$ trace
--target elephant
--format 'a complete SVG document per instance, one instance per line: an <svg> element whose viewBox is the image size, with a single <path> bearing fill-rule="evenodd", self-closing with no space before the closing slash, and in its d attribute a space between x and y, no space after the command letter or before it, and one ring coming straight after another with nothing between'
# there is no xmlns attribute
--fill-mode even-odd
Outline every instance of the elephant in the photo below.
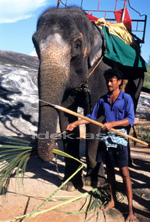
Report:
<svg viewBox="0 0 150 222"><path fill-rule="evenodd" d="M124 78L127 82L125 91L132 96L136 110L137 104L144 78L144 73L142 69L138 68L125 67L120 64L111 61L103 56L106 49L106 44L103 32L95 23L90 21L83 10L77 7L71 7L67 8L51 8L46 10L40 17L37 23L37 29L32 38L40 62L39 64L38 79L39 99L65 107L76 112L78 107L82 107L85 115L89 114L92 110L95 104L100 97L107 93L107 89L104 77L105 70L116 67L123 72ZM39 101L39 116L38 135L51 135L56 132L57 122L58 117L61 132L65 131L68 124L77 120L77 117L58 110L51 106ZM106 182L103 166L103 163L97 163L97 153L99 141L94 135L94 139L86 138L86 153L87 173L85 176L85 181L86 185L97 186ZM51 161L54 156L53 149L58 147L57 139L55 140L49 136L42 138L39 136L36 142L37 150L39 158L46 162ZM79 151L80 140L79 139L79 128L76 126L70 137L63 138L64 151L77 158L80 158ZM70 191L76 188L81 188L83 184L82 175L81 171L63 188ZM80 164L75 161L65 158L65 173L64 180L68 178L77 168ZM100 128L91 123L86 125L86 133L95 135L100 132ZM103 116L96 121L102 122Z"/></svg>

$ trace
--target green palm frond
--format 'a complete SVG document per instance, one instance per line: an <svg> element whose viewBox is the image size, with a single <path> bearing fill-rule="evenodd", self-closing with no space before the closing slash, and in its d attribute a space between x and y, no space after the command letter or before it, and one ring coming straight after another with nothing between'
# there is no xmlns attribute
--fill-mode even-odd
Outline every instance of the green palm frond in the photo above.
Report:
<svg viewBox="0 0 150 222"><path fill-rule="evenodd" d="M36 153L32 146L28 145L31 143L28 141L26 141L21 139L9 137L3 137L3 142L4 143L0 144L0 193L4 193L7 191L11 177L15 174L18 179L21 174L21 177L23 180L26 169L26 166L28 161L31 157L33 155Z"/></svg>
<svg viewBox="0 0 150 222"><path fill-rule="evenodd" d="M97 215L97 217L96 221L99 221L99 213L102 205L103 205L107 204L110 200L110 195L109 188L107 183L106 183L102 185L98 188L95 188L89 192L90 196L88 205L85 212L85 219L86 219L89 213L92 212ZM103 211L104 217L105 219L105 215ZM87 203L87 200L86 201Z"/></svg>
<svg viewBox="0 0 150 222"><path fill-rule="evenodd" d="M36 216L56 209L61 206L80 200L85 197L85 202L82 206L78 212L72 212L74 213L69 212L69 214L74 214L72 215L83 213L85 213L85 221L86 219L88 214L92 212L93 213L97 215L96 221L100 220L99 219L99 212L101 208L101 206L106 204L110 199L108 184L101 185L99 188L95 188L88 192L86 192L78 196L72 197L71 199L63 200L63 202L51 207L51 208L45 210L39 211L47 202L51 200L52 202L52 199L59 190L71 179L86 165L79 160L66 153L56 149L55 150L54 148L53 153L69 158L71 158L79 162L81 164L80 165L76 171L65 181L61 184L61 186L56 189L49 197L45 199L43 203L32 212L15 218L8 221L14 221L21 220L24 222L31 218ZM30 156L30 152L32 151L31 147L23 146L25 147L20 148L22 149L24 148L24 152ZM26 161L22 160L22 162L19 162L19 167ZM16 151L18 152L18 148L15 146ZM105 222L106 218L104 213ZM13 149L11 147L9 150ZM23 167L25 168L24 164L23 166Z"/></svg>
<svg viewBox="0 0 150 222"><path fill-rule="evenodd" d="M33 217L39 215L37 214L41 214L47 212L56 208L59 206L63 205L70 202L71 201L64 201L66 202L59 205L58 206L53 208L52 206L52 208L45 211L38 212L41 208L42 207L58 192L66 183L70 180L83 168L85 164L81 162L81 161L66 153L57 149L53 149L53 153L59 155L69 158L71 158L75 160L81 164L73 174L58 187L44 202L35 210L30 214L28 215L27 216L23 221L24 222Z"/></svg>
<svg viewBox="0 0 150 222"><path fill-rule="evenodd" d="M102 205L105 205L108 201L109 203L110 198L108 184L101 185L101 187L92 189L90 192L86 192L81 195L78 196L65 201L64 202L52 207L49 209L41 211L38 211L51 199L52 199L57 192L70 180L85 166L85 164L79 160L68 154L62 151L55 149L54 148L53 153L59 155L76 160L78 162L81 164L75 172L65 181L61 184L61 186L56 189L36 210L35 209L32 213L25 215L21 218L23 219L24 218L23 222L27 221L27 220L40 214L47 213L45 212L51 211L61 206L63 206L67 204L72 202L77 201L83 198L87 198L85 202L79 211L80 212L75 212L72 214L85 213L85 219L90 211L94 210L95 213L96 211L97 217L97 222L99 218L99 211ZM86 206L86 210L84 212L83 210ZM89 197L89 201L88 203L88 199Z"/></svg>

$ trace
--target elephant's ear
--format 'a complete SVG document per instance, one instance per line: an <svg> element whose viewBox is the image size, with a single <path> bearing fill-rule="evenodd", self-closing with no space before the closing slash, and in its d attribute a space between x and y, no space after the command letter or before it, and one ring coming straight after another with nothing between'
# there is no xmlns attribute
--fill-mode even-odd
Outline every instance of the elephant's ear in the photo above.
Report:
<svg viewBox="0 0 150 222"><path fill-rule="evenodd" d="M92 37L91 42L91 50L89 56L89 64L91 68L97 60L103 55L106 48L106 43L104 35L102 30L98 27L96 25L93 21L92 23L93 27L93 32L91 33Z"/></svg>

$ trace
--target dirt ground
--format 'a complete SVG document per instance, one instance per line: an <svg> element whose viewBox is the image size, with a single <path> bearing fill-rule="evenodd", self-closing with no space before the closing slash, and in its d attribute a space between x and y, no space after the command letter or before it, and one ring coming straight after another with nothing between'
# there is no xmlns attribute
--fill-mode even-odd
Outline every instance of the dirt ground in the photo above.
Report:
<svg viewBox="0 0 150 222"><path fill-rule="evenodd" d="M11 180L8 193L0 196L0 221L11 221L17 217L31 212L35 210L42 202L54 192L61 183L61 178L64 174L64 161L63 157L59 156L57 160L59 175L56 169L56 164L55 160L49 163L45 163L40 160L36 155L28 163L24 181L24 187L19 187L14 176ZM150 149L142 147L138 145L138 146L131 148L131 153L134 164L130 169L130 173L132 181L134 197L133 198L134 211L137 217L137 221L142 222L150 222ZM73 222L77 221L81 222L85 221L85 214L70 214L79 211L85 201L85 198L75 202L69 203L64 206L60 207L55 210L45 213L28 220L34 222L57 222L55 221L64 222ZM106 221L110 222L123 222L127 216L128 209L126 196L122 192L123 190L121 178L116 168L116 180L121 188L117 195L119 203L117 207L112 209L106 213ZM83 187L82 191L77 190L73 192L68 192L61 190L55 194L55 197L51 198L55 201L49 201L39 210L48 209L62 202L57 200L60 198L69 199L78 195L80 195L87 191L91 191L92 187ZM85 150L85 142L84 138L81 142L81 160L85 163L85 158L84 154ZM96 222L96 214L91 212L87 215L86 221L92 222ZM100 210L99 215L99 221L105 221L104 214ZM119 200L123 197L122 201Z"/></svg>

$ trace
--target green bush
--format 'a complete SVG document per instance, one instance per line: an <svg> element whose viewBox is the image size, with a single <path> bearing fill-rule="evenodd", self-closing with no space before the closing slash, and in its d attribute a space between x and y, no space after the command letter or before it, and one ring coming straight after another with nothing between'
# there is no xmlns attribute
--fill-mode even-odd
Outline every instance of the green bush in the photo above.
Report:
<svg viewBox="0 0 150 222"><path fill-rule="evenodd" d="M148 70L149 71L145 72L145 75L143 87L150 89L150 61L148 64Z"/></svg>

